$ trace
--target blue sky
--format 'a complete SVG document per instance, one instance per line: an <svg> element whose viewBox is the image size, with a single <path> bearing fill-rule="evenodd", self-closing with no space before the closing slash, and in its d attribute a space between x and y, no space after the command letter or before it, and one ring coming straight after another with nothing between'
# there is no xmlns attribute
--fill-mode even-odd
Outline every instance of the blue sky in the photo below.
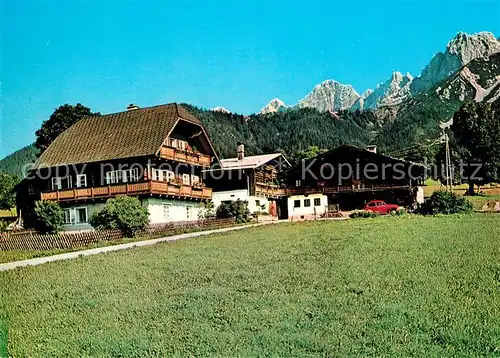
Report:
<svg viewBox="0 0 500 358"><path fill-rule="evenodd" d="M469 32L490 31L500 37L500 1L331 1L325 2L303 1L270 2L200 1L29 1L1 0L1 135L0 158L34 141L34 133L59 105L79 102L102 114L121 111L130 103L146 106L177 101L209 108L221 105L233 111L248 114L257 111L275 96L292 105L303 97L317 84L326 79L334 79L353 86L360 93L386 79L395 70L418 75L436 52L444 50L447 42L459 31Z"/></svg>

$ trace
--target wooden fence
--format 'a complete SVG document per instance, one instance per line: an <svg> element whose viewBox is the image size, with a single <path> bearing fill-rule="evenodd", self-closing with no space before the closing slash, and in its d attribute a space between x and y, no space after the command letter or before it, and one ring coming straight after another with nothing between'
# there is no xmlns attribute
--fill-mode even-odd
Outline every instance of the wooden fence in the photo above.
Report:
<svg viewBox="0 0 500 358"><path fill-rule="evenodd" d="M205 230L214 229L231 226L236 222L234 218L230 218L226 219L210 219L195 221L184 221L165 223L156 224L152 224L148 226L144 229L143 235L150 236L154 236L171 235L180 232L201 229Z"/></svg>
<svg viewBox="0 0 500 358"><path fill-rule="evenodd" d="M40 234L31 231L9 232L0 235L0 251L19 250L41 251L45 250L62 249L70 249L87 246L101 242L106 242L116 241L124 238L123 234L118 230L96 230L98 231L74 232L66 232L52 235ZM153 224L148 226L136 236L149 238L173 235L184 232L194 230L203 230L214 229L231 226L235 224L235 218L230 219L212 219L196 221L175 222L162 224Z"/></svg>
<svg viewBox="0 0 500 358"><path fill-rule="evenodd" d="M104 230L100 231L94 231L71 233L63 233L50 235L46 234L39 234L35 232L13 232L0 235L0 250L35 250L35 251L59 249L70 249L78 247L91 245L103 241L109 241L118 240L124 238L120 230Z"/></svg>

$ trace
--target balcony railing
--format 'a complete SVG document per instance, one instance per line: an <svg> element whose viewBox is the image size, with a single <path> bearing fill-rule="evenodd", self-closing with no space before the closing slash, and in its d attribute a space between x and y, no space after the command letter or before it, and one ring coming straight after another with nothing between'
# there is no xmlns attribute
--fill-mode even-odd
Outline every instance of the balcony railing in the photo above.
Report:
<svg viewBox="0 0 500 358"><path fill-rule="evenodd" d="M212 189L199 186L193 186L181 184L153 181L148 182L130 183L104 186L102 187L80 188L68 189L41 193L41 200L63 201L80 200L87 199L112 197L118 195L133 195L150 194L167 195L179 197L199 199L211 199L212 195Z"/></svg>
<svg viewBox="0 0 500 358"><path fill-rule="evenodd" d="M305 187L288 188L286 191L287 195L299 195L319 193L331 194L335 193L350 192L368 192L372 191L395 190L408 189L411 187L408 185L378 184L362 184L360 185L338 186L334 186L312 187L311 188Z"/></svg>
<svg viewBox="0 0 500 358"><path fill-rule="evenodd" d="M211 163L211 157L208 155L183 150L173 147L167 146L163 146L160 151L160 157L166 159L173 160L190 164L197 165L205 167L210 167Z"/></svg>
<svg viewBox="0 0 500 358"><path fill-rule="evenodd" d="M272 197L286 196L287 194L286 189L280 187L276 185L272 185L266 184L256 183L255 186L255 194L258 195L264 195Z"/></svg>

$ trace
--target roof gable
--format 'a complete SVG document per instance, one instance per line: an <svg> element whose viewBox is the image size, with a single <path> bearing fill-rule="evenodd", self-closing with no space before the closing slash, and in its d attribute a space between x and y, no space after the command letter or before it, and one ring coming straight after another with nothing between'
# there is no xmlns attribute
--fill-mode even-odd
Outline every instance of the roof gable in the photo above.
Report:
<svg viewBox="0 0 500 358"><path fill-rule="evenodd" d="M202 122L183 107L173 103L99 116L95 116L84 118L67 129L56 138L35 163L35 168L54 167L58 166L126 158L155 155L162 142L170 133L180 118L203 127Z"/></svg>
<svg viewBox="0 0 500 358"><path fill-rule="evenodd" d="M272 154L267 154L251 156L247 156L240 160L236 158L229 158L220 160L221 166L224 169L237 169L252 168L256 168L280 157L281 157L284 163L290 166L290 163L286 159L281 153L270 153Z"/></svg>

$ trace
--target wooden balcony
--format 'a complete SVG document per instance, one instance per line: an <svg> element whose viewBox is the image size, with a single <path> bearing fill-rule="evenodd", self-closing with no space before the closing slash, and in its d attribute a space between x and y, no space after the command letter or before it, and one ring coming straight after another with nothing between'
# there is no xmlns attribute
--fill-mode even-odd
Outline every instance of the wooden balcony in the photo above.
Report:
<svg viewBox="0 0 500 358"><path fill-rule="evenodd" d="M191 152L168 146L163 146L160 151L160 157L164 159L172 160L194 165L197 165L205 167L210 167L211 163L211 156L203 154Z"/></svg>
<svg viewBox="0 0 500 358"><path fill-rule="evenodd" d="M302 187L290 188L286 189L287 195L301 195L318 193L331 194L339 193L358 192L382 191L387 190L397 190L408 189L412 188L408 185L377 184L366 184L368 185L363 184L359 185L339 186L310 187Z"/></svg>
<svg viewBox="0 0 500 358"><path fill-rule="evenodd" d="M287 195L286 191L287 190L276 185L272 185L266 184L256 183L255 186L255 194L258 195L262 195L270 197L276 197L285 196Z"/></svg>
<svg viewBox="0 0 500 358"><path fill-rule="evenodd" d="M149 182L121 184L87 188L75 188L41 193L41 200L65 201L106 198L112 197L118 195L165 195L175 197L198 199L204 200L211 199L212 195L212 188L200 187L156 181L149 181Z"/></svg>

